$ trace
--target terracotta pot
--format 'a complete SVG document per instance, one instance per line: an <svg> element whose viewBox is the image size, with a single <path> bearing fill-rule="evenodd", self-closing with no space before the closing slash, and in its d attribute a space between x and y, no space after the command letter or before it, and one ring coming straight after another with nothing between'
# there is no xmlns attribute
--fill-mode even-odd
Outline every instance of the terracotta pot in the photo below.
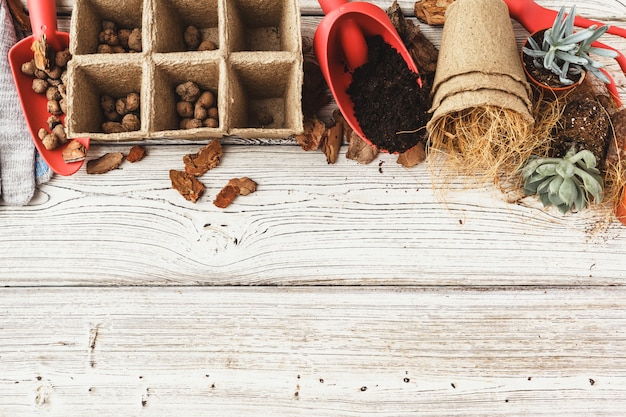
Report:
<svg viewBox="0 0 626 417"><path fill-rule="evenodd" d="M561 96L565 93L570 91L580 84L584 78L584 73L578 81L570 85L565 85L559 84L558 86L545 83L536 79L527 68L527 65L533 65L525 63L525 54L522 48L521 53L522 66L529 82L541 92L548 95L557 97ZM546 29L540 30L530 34L540 45L543 38L543 33ZM526 47L528 42L526 38L522 46Z"/></svg>

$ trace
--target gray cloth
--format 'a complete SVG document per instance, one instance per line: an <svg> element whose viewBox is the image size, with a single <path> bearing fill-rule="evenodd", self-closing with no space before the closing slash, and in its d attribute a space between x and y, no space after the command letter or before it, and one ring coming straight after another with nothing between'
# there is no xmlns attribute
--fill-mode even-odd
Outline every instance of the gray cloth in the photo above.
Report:
<svg viewBox="0 0 626 417"><path fill-rule="evenodd" d="M50 177L50 171L42 177L36 179L35 171L36 151L22 110L13 79L8 59L9 50L17 41L15 29L10 11L5 0L0 0L0 52L3 58L0 58L0 197L7 205L25 205L30 201L34 193L36 184L46 182Z"/></svg>

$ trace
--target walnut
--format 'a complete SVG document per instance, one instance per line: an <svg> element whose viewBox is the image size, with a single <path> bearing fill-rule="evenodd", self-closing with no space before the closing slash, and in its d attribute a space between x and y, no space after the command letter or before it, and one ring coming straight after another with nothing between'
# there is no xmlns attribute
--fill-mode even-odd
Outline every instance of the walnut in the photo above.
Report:
<svg viewBox="0 0 626 417"><path fill-rule="evenodd" d="M122 119L121 123L125 131L136 131L140 129L141 125L139 117L136 114L132 113L127 113Z"/></svg>
<svg viewBox="0 0 626 417"><path fill-rule="evenodd" d="M209 40L205 40L201 42L197 49L199 51L211 51L217 49L217 45L213 42Z"/></svg>
<svg viewBox="0 0 626 417"><path fill-rule="evenodd" d="M202 35L200 31L197 27L193 26L188 26L184 32L184 41L187 47L187 50L197 50L202 40Z"/></svg>
<svg viewBox="0 0 626 417"><path fill-rule="evenodd" d="M129 49L133 51L140 52L142 51L142 39L141 30L140 28L136 28L131 31L131 32L128 39L128 43Z"/></svg>
<svg viewBox="0 0 626 417"><path fill-rule="evenodd" d="M180 84L176 87L176 93L180 96L182 100L187 102L194 103L198 99L201 94L201 91L197 84L191 81L189 81L184 83Z"/></svg>

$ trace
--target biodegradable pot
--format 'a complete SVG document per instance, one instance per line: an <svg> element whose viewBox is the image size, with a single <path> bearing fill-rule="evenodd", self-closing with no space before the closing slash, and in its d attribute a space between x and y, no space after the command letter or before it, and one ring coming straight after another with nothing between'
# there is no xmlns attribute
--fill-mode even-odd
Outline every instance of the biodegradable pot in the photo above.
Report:
<svg viewBox="0 0 626 417"><path fill-rule="evenodd" d="M522 47L521 54L522 66L529 82L539 91L550 96L559 97L575 88L581 83L584 78L584 74L579 76L579 79L570 85L564 85L558 81L558 77L549 70L542 68L536 68L533 64L533 58L525 54ZM533 32L529 36L531 37L540 44L543 42L543 35L547 28ZM536 76L534 75L537 71L546 74L546 81L541 80ZM528 44L528 39L525 39L523 45L525 48ZM536 71L532 71L528 66L532 66Z"/></svg>

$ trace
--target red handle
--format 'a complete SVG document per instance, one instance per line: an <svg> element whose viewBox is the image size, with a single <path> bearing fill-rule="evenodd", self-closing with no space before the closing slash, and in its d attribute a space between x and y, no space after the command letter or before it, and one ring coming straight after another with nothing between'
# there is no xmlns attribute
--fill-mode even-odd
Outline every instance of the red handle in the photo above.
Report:
<svg viewBox="0 0 626 417"><path fill-rule="evenodd" d="M350 70L354 70L368 62L368 48L362 30L353 19L345 18L338 27L339 39L347 65ZM318 0L319 3L325 15L335 12L341 13L341 6L350 3L346 0Z"/></svg>
<svg viewBox="0 0 626 417"><path fill-rule="evenodd" d="M57 34L57 23L56 0L28 0L27 3L32 30L32 34L35 39L38 39L45 34L48 44L55 50L61 50L63 47Z"/></svg>

